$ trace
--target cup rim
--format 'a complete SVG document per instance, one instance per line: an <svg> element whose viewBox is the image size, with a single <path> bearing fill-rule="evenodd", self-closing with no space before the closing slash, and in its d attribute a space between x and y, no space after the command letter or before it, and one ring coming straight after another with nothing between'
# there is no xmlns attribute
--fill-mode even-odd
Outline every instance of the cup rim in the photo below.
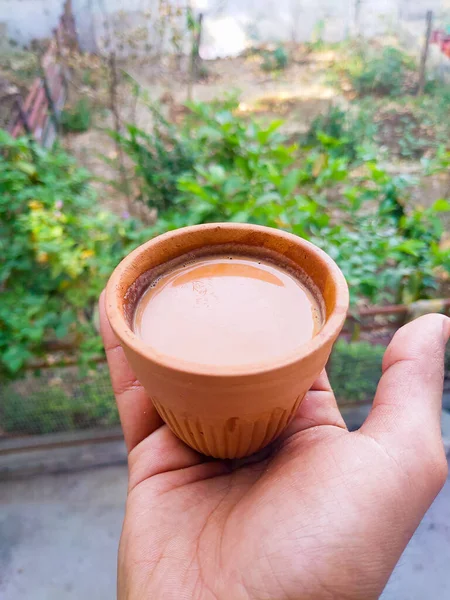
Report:
<svg viewBox="0 0 450 600"><path fill-rule="evenodd" d="M200 376L212 376L229 377L259 375L292 366L317 351L329 342L334 342L346 319L349 303L349 294L347 282L342 272L333 259L317 246L299 236L274 228L257 225L256 224L226 223L212 223L190 226L170 231L151 239L138 247L124 258L114 270L106 286L106 314L113 331L121 343L127 346L143 358L171 371ZM236 231L254 231L269 232L300 246L308 252L317 256L326 266L336 285L335 305L319 333L293 353L270 363L251 363L243 365L212 366L188 361L158 353L137 336L128 324L121 308L117 289L122 287L121 283L124 276L141 255L149 252L156 242L180 238L193 231L212 230L218 227Z"/></svg>

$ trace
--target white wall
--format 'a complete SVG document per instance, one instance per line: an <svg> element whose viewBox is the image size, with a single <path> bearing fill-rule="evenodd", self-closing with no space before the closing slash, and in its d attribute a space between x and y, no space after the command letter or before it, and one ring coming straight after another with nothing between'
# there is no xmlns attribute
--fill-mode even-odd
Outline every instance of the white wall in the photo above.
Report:
<svg viewBox="0 0 450 600"><path fill-rule="evenodd" d="M228 46L231 50L233 45L241 45L242 33L247 41L253 40L261 42L274 41L310 41L319 21L323 22L324 29L323 36L326 41L340 41L353 29L355 0L222 0L194 0L194 3L204 8L207 16L205 20L206 37L203 53L214 55L221 54L221 46ZM375 35L386 29L386 21L392 22L397 14L397 0L362 0L361 17L361 24L366 36ZM414 0L420 3L426 0Z"/></svg>
<svg viewBox="0 0 450 600"><path fill-rule="evenodd" d="M251 41L284 41L288 40L305 41L310 39L316 23L323 18L325 25L325 38L329 40L342 39L353 25L354 0L191 0L196 10L205 12L205 35L202 51L206 58L240 52ZM105 13L117 23L125 22L140 23L143 12L149 8L155 13L160 0L72 0L80 42L85 49L95 50L104 36ZM63 0L0 0L0 20L7 23L9 36L24 44L35 38L48 37L55 26L62 11ZM448 0L362 0L361 21L363 31L368 35L376 35L397 19L400 6L406 14L414 7L414 12L419 15L429 9L439 10ZM119 11L127 11L128 19L122 18ZM187 0L170 0L185 6Z"/></svg>
<svg viewBox="0 0 450 600"><path fill-rule="evenodd" d="M6 23L8 36L21 44L27 44L33 39L38 39L48 37L57 25L59 17L62 11L63 0L0 0L0 22Z"/></svg>
<svg viewBox="0 0 450 600"><path fill-rule="evenodd" d="M9 37L17 41L21 44L27 44L32 40L51 36L53 30L57 25L59 18L63 11L64 0L0 0L0 23L6 23ZM123 9L129 12L136 12L158 4L159 0L72 0L72 4L80 40L88 46L92 44L96 29L99 28L104 19L104 14L111 15L116 14Z"/></svg>

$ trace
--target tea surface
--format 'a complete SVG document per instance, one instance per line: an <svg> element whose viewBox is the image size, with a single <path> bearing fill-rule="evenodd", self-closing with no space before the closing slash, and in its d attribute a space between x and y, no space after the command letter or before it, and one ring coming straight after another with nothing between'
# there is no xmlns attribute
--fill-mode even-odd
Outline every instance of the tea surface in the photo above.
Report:
<svg viewBox="0 0 450 600"><path fill-rule="evenodd" d="M253 364L269 364L291 355L318 333L322 325L321 308L311 292L299 279L289 272L268 261L238 256L210 256L178 267L164 274L145 291L136 308L134 319L134 332L158 354L208 366L231 366Z"/></svg>

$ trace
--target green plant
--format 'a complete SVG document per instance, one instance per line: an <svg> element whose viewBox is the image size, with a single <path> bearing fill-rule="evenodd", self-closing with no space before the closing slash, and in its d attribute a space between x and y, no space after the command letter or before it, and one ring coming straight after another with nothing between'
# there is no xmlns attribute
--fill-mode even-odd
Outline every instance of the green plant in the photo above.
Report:
<svg viewBox="0 0 450 600"><path fill-rule="evenodd" d="M60 149L45 150L26 138L12 139L6 132L0 131L0 271L0 375L19 375L28 361L42 354L62 341L78 352L81 360L87 360L102 348L94 326L94 310L99 295L111 271L118 261L144 238L146 233L138 222L131 219L123 220L99 208L89 182L89 173L77 167L75 161Z"/></svg>
<svg viewBox="0 0 450 600"><path fill-rule="evenodd" d="M311 152L299 160L296 146L286 146L278 130L279 122L264 127L243 122L230 111L208 114L202 106L200 110L207 135L201 141L207 151L207 161L199 159L195 170L179 179L178 222L184 211L186 223L220 220L248 221L286 229L316 242L337 260L349 280L353 302L364 296L372 302L409 301L432 295L437 285L436 268L442 266L450 272L450 252L439 248L443 232L440 212L450 210L450 204L442 199L426 210L418 209L406 213L404 207L410 182L404 178L390 176L374 161L366 161L364 169L356 178L351 172L347 158L334 155L335 146L326 145ZM336 199L336 187L341 191Z"/></svg>
<svg viewBox="0 0 450 600"><path fill-rule="evenodd" d="M102 368L82 379L79 387L74 395L75 400L73 409L74 421L76 425L80 424L85 427L100 425L104 425L111 426L120 423L117 407L111 386L109 371L105 368Z"/></svg>
<svg viewBox="0 0 450 600"><path fill-rule="evenodd" d="M275 121L268 125L246 122L234 114L237 102L231 101L220 108L199 103L190 105L191 112L187 126L189 136L197 147L197 159L195 168L178 179L178 196L175 209L170 214L162 215L163 223L175 217L177 224L182 217L187 223L227 220L262 223L276 227L288 227L300 234L305 234L304 228L308 222L309 229L317 222L323 224L328 221L327 215L319 214L317 205L307 196L298 195L298 190L302 173L295 165L297 146L286 144L284 136L278 132L282 122Z"/></svg>
<svg viewBox="0 0 450 600"><path fill-rule="evenodd" d="M239 114L237 99L230 98L225 102L189 104L189 115L175 132L177 143L188 147L195 160L174 172L168 169L172 188L171 205L160 210L153 234L178 227L211 221L229 221L250 222L285 229L315 242L335 258L349 280L353 304L362 299L375 303L408 301L435 295L439 279L437 269L450 270L450 251L440 244L443 233L440 213L449 209L450 205L443 198L427 210L406 210L411 179L391 175L382 168L359 136L364 124L344 124L338 109L313 128L310 145L302 148L289 144L280 130L282 122L262 123L255 120L248 121ZM159 138L158 142L170 156L174 144ZM155 139L148 137L149 151L154 154ZM141 163L134 168L141 169Z"/></svg>
<svg viewBox="0 0 450 600"><path fill-rule="evenodd" d="M355 303L358 297L364 297L373 303L395 302L408 303L421 298L432 298L438 286L437 268L450 272L450 250L440 245L444 231L441 214L450 211L450 203L442 198L426 209L421 208L405 211L409 182L401 177L394 177L388 174L374 162L368 162L359 177L353 179L351 187L344 188L340 204L341 217L338 222L322 231L320 237L314 236L313 240L337 260L349 282L351 298ZM374 204L371 210L367 210L367 205Z"/></svg>
<svg viewBox="0 0 450 600"><path fill-rule="evenodd" d="M42 434L65 431L72 429L71 400L62 390L53 388L44 388L26 398L18 394L10 393L3 398L1 414L1 422L3 430L10 432L33 434Z"/></svg>
<svg viewBox="0 0 450 600"><path fill-rule="evenodd" d="M65 132L72 132L81 133L90 129L92 122L92 106L90 102L87 98L80 98L72 108L68 108L62 111L61 118L61 124Z"/></svg>
<svg viewBox="0 0 450 600"><path fill-rule="evenodd" d="M425 170L425 175L431 175L443 173L448 173L450 166L450 151L444 146L440 146L437 151L435 155L430 159L424 159L423 163Z"/></svg>
<svg viewBox="0 0 450 600"><path fill-rule="evenodd" d="M275 71L279 71L283 70L288 66L289 60L289 55L287 51L283 46L279 45L275 50L264 50L262 53L263 61L261 64L261 69L268 72Z"/></svg>
<svg viewBox="0 0 450 600"><path fill-rule="evenodd" d="M335 345L327 368L330 381L338 402L347 403L369 402L373 400L381 374L381 368L385 347L378 345L372 345L367 342L355 342L349 343L340 339Z"/></svg>
<svg viewBox="0 0 450 600"><path fill-rule="evenodd" d="M399 114L392 110L391 114L388 113L384 115L384 121L380 127L380 135L383 139L384 129L388 129L386 137L394 140L394 145L397 145L397 152L403 158L420 158L429 147L433 145L433 141L422 135L420 123L413 114Z"/></svg>
<svg viewBox="0 0 450 600"><path fill-rule="evenodd" d="M172 206L177 194L177 179L186 172L192 170L196 160L196 151L188 135L168 122L156 107L149 106L153 120L153 129L150 134L129 123L123 134L112 131L108 132L121 146L134 165L134 176L141 182L139 199L147 204L160 210L167 209Z"/></svg>
<svg viewBox="0 0 450 600"><path fill-rule="evenodd" d="M326 149L331 156L344 157L350 162L362 157L364 146L369 144L376 132L377 127L369 117L368 111L360 108L353 112L344 110L336 106L331 106L325 114L318 115L312 122L308 131L301 139L302 146L307 148L320 147Z"/></svg>
<svg viewBox="0 0 450 600"><path fill-rule="evenodd" d="M21 383L23 390L15 381L4 387L0 396L0 426L4 431L12 433L43 434L80 429L97 426L108 426L118 424L119 418L107 370L103 369L93 375L75 382L73 372L68 377L70 385L59 378L55 384L43 377L36 377ZM65 380L65 372L60 372Z"/></svg>
<svg viewBox="0 0 450 600"><path fill-rule="evenodd" d="M368 95L397 96L405 92L416 70L413 60L406 54L396 47L386 46L380 48L367 45L354 47L350 46L338 64L337 69L350 83L354 91L360 96Z"/></svg>

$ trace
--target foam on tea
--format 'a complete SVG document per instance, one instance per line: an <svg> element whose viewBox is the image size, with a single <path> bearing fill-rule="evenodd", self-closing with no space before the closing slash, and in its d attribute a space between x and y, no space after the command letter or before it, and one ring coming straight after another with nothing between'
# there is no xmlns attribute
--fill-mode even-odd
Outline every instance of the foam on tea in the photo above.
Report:
<svg viewBox="0 0 450 600"><path fill-rule="evenodd" d="M145 291L137 306L134 317L134 332L156 352L162 355L208 366L228 366L260 363L269 364L291 355L318 333L322 325L322 313L321 306L309 289L292 273L269 261L239 256L212 256L198 259L188 264L174 268L161 276Z"/></svg>

